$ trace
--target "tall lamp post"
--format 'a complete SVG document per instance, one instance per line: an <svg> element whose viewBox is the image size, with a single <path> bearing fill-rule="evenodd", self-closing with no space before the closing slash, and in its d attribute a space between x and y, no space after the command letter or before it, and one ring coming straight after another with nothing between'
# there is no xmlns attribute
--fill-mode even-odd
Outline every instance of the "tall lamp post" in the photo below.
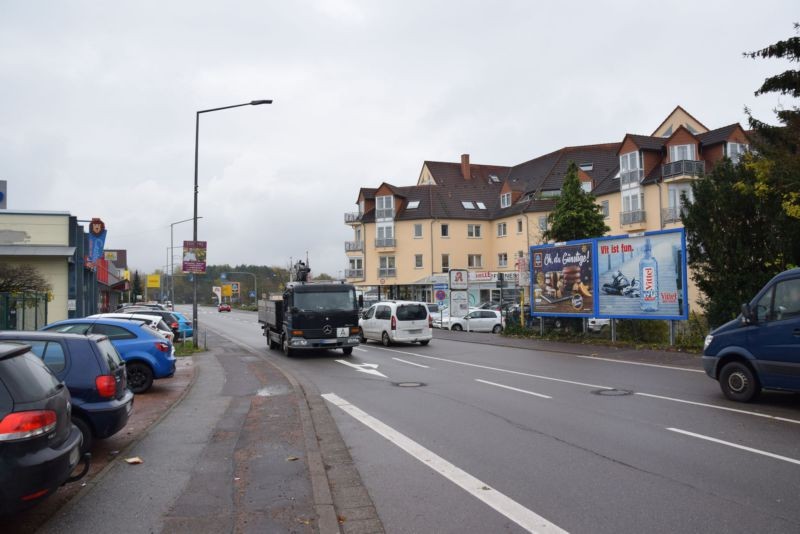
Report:
<svg viewBox="0 0 800 534"><path fill-rule="evenodd" d="M201 114L251 105L255 105L272 104L272 100L255 100L246 103L216 108L201 110L196 112L196 128L195 147L194 170L194 199L193 232L193 241L197 243L198 195L198 156L199 134L199 120ZM195 334L193 337L193 343L194 347L198 347L199 330L197 292L198 282L198 278L195 273L193 280L193 302L192 313L193 327Z"/></svg>
<svg viewBox="0 0 800 534"><path fill-rule="evenodd" d="M175 299L174 296L174 258L173 256L170 262L170 276L171 274L170 283L170 292L172 304L172 309L174 310ZM178 224L196 220L193 218L189 218L171 223L170 224L170 249L179 248L183 247L174 247L173 240L174 242L174 226ZM195 219L201 219L202 217L201 215Z"/></svg>
<svg viewBox="0 0 800 534"><path fill-rule="evenodd" d="M222 272L222 277L224 280L226 276L232 274L244 274L252 276L254 280L254 292L256 296L255 297L254 301L258 302L257 301L258 297L257 288L257 281L256 276L254 273L246 272L235 272L227 271L223 273Z"/></svg>

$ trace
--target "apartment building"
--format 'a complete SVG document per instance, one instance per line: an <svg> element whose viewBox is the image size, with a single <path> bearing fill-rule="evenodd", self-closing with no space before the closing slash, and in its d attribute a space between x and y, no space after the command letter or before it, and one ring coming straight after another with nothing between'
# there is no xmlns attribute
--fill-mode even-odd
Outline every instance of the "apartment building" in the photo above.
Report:
<svg viewBox="0 0 800 534"><path fill-rule="evenodd" d="M626 134L620 142L567 147L514 166L472 164L468 154L463 154L459 163L425 161L415 186L400 187L383 182L378 188L362 188L357 198L358 212L345 213L345 222L353 229L353 240L345 243L348 280L363 290L368 299L407 298L433 302L436 286L446 283L448 269L469 269L470 304L491 300L528 298L528 247L541 243L549 213L553 210L570 162L578 164L581 186L595 195L613 235L679 227L681 194L691 199L691 184L725 156L735 160L749 147L746 132L738 123L711 130L679 106L649 135ZM696 303L697 291L689 286L689 302Z"/></svg>

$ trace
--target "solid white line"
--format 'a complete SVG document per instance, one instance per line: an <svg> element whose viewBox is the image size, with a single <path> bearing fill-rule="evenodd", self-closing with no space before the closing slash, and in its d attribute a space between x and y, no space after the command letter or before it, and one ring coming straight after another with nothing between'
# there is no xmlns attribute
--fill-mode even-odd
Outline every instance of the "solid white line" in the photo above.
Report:
<svg viewBox="0 0 800 534"><path fill-rule="evenodd" d="M392 357L392 359L400 362L419 367L428 369L430 367L428 366L412 362L398 358L394 357Z"/></svg>
<svg viewBox="0 0 800 534"><path fill-rule="evenodd" d="M653 364L641 362L634 362L598 357L582 355L575 355L579 358L625 364L660 368L680 371L700 373L704 373L704 370L691 369L657 364Z"/></svg>
<svg viewBox="0 0 800 534"><path fill-rule="evenodd" d="M800 460L795 459L760 450L721 440L707 436L675 428L667 428L667 430L693 437L724 445L769 457L800 465Z"/></svg>
<svg viewBox="0 0 800 534"><path fill-rule="evenodd" d="M362 352L370 352L367 350L362 348L356 347L354 347L354 350Z"/></svg>
<svg viewBox="0 0 800 534"><path fill-rule="evenodd" d="M491 487L402 434L343 399L332 393L322 394L322 397L415 458L528 531L538 533L566 533L563 529L552 523Z"/></svg>
<svg viewBox="0 0 800 534"><path fill-rule="evenodd" d="M474 379L478 382L510 390L531 395L546 399L551 399L552 397L546 395L533 392L509 386L488 381L480 379Z"/></svg>
<svg viewBox="0 0 800 534"><path fill-rule="evenodd" d="M639 392L634 392L635 395L687 404L710 408L765 418L789 423L800 424L800 420L795 420L761 413L732 408L721 406L685 400L662 396Z"/></svg>

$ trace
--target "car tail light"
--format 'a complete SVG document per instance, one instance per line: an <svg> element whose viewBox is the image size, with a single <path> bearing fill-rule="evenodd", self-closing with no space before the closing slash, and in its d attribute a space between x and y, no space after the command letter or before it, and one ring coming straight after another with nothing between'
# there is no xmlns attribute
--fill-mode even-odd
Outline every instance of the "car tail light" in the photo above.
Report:
<svg viewBox="0 0 800 534"><path fill-rule="evenodd" d="M175 330L179 329L179 324L176 322L172 322L170 326L173 330Z"/></svg>
<svg viewBox="0 0 800 534"><path fill-rule="evenodd" d="M304 335L304 331L302 330L292 330L291 333L292 336L297 337L303 337Z"/></svg>
<svg viewBox="0 0 800 534"><path fill-rule="evenodd" d="M15 412L7 415L0 422L0 442L25 439L45 434L55 429L56 425L56 412L49 410L36 410L34 411Z"/></svg>
<svg viewBox="0 0 800 534"><path fill-rule="evenodd" d="M160 341L155 343L156 348L160 351L163 352L170 352L170 347L168 343L162 342L161 343Z"/></svg>
<svg viewBox="0 0 800 534"><path fill-rule="evenodd" d="M116 393L116 380L114 376L108 375L104 375L96 377L95 384L97 389L100 396L106 398L111 398L115 397Z"/></svg>
<svg viewBox="0 0 800 534"><path fill-rule="evenodd" d="M428 318L428 326L429 328L433 328L433 320L431 315L429 313Z"/></svg>
<svg viewBox="0 0 800 534"><path fill-rule="evenodd" d="M396 316L393 315L391 318L391 328L392 330L396 330L397 328L397 321Z"/></svg>

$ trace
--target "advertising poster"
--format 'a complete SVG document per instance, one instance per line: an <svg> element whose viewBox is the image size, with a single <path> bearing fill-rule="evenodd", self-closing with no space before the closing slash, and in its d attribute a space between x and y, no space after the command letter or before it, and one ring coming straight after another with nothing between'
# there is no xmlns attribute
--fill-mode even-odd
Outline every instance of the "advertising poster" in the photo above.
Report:
<svg viewBox="0 0 800 534"><path fill-rule="evenodd" d="M468 291L458 291L450 290L450 316L455 317L464 317L469 311Z"/></svg>
<svg viewBox="0 0 800 534"><path fill-rule="evenodd" d="M532 247L532 313L542 315L555 315L592 316L594 312L593 263L593 245L591 241L579 242L575 241L560 245L551 245Z"/></svg>
<svg viewBox="0 0 800 534"><path fill-rule="evenodd" d="M157 274L148 274L146 280L146 288L160 288L161 275Z"/></svg>
<svg viewBox="0 0 800 534"><path fill-rule="evenodd" d="M622 236L597 239L598 317L654 319L688 319L686 276L685 234L683 229L646 233L640 236Z"/></svg>
<svg viewBox="0 0 800 534"><path fill-rule="evenodd" d="M203 241L183 241L183 254L182 271L185 273L206 273L206 262L207 242Z"/></svg>

